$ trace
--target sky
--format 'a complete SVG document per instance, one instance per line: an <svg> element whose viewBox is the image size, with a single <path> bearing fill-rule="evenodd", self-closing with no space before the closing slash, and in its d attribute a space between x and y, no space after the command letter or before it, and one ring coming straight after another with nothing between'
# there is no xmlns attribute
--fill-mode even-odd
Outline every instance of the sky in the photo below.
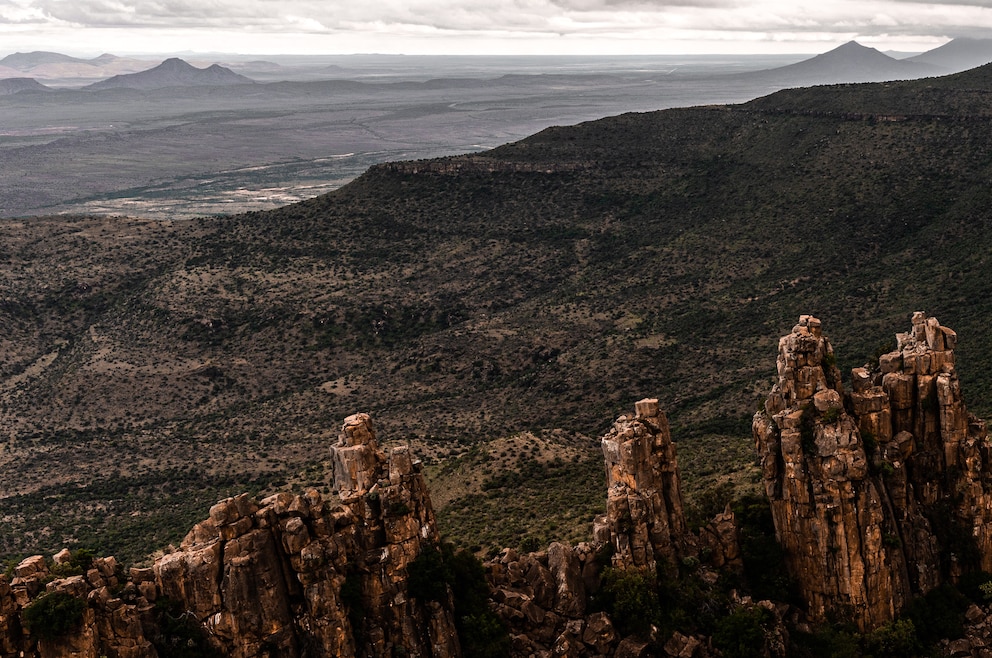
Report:
<svg viewBox="0 0 992 658"><path fill-rule="evenodd" d="M820 53L851 40L882 50L918 52L939 46L955 36L992 37L992 0L922 2L913 0L535 0L0 0L0 55L17 51L50 50L76 55L202 52L285 54L401 53L406 54L589 54Z"/></svg>

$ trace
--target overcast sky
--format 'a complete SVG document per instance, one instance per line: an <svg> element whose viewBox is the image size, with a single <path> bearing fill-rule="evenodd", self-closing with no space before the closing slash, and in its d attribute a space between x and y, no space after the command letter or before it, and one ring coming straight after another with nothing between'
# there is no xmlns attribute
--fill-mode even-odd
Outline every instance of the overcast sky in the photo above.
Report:
<svg viewBox="0 0 992 658"><path fill-rule="evenodd" d="M879 49L918 51L935 47L956 36L992 37L992 0L920 2L911 0L537 0L0 0L0 55L15 51L52 50L78 55L195 51L200 52L284 53L533 54L762 53L820 53L851 39Z"/></svg>

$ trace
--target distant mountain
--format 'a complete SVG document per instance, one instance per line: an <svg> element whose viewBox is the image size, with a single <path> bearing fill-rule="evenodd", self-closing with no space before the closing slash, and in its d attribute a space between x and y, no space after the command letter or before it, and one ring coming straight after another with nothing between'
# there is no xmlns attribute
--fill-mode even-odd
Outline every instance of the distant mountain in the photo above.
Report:
<svg viewBox="0 0 992 658"><path fill-rule="evenodd" d="M959 72L987 64L992 62L992 39L957 38L939 47L906 60L910 62L942 67L950 72Z"/></svg>
<svg viewBox="0 0 992 658"><path fill-rule="evenodd" d="M912 79L945 74L947 70L933 64L908 60L899 60L884 54L877 50L852 41L830 51L791 65L745 75L789 85L812 85L871 82Z"/></svg>
<svg viewBox="0 0 992 658"><path fill-rule="evenodd" d="M103 66L109 65L124 59L120 57L109 53L104 53L99 56L88 61L94 65Z"/></svg>
<svg viewBox="0 0 992 658"><path fill-rule="evenodd" d="M277 63L265 60L254 60L245 62L235 62L226 64L227 67L233 70L276 72L284 70L286 68Z"/></svg>
<svg viewBox="0 0 992 658"><path fill-rule="evenodd" d="M40 80L65 82L70 81L102 80L114 75L132 73L146 69L151 63L147 61L121 57L107 53L91 59L82 59L54 52L37 51L28 53L15 53L0 60L0 78L28 76Z"/></svg>
<svg viewBox="0 0 992 658"><path fill-rule="evenodd" d="M51 89L31 78L9 78L5 79L0 79L0 96L10 95L26 91L51 91Z"/></svg>
<svg viewBox="0 0 992 658"><path fill-rule="evenodd" d="M27 53L22 53L18 52L7 56L0 60L0 65L27 72L41 65L56 64L91 64L89 60L82 59L73 57L59 53L44 51L34 51Z"/></svg>
<svg viewBox="0 0 992 658"><path fill-rule="evenodd" d="M197 68L178 58L171 58L151 69L135 73L119 75L84 87L89 90L117 89L124 88L145 90L172 87L197 86L226 86L255 83L252 79L238 74L229 69L216 64L204 69Z"/></svg>

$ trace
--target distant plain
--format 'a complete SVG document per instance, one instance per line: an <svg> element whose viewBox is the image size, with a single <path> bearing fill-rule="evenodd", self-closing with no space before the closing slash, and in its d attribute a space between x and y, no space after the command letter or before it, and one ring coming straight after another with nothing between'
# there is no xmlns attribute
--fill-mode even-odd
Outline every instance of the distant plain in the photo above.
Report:
<svg viewBox="0 0 992 658"><path fill-rule="evenodd" d="M684 106L742 102L777 89L773 83L732 74L786 65L802 56L693 57L595 57L581 58L352 56L224 63L259 83L244 86L91 91L78 89L78 80L44 81L51 86L66 85L54 92L0 95L0 217L64 213L102 213L159 218L178 218L273 208L336 189L376 163L476 152L525 137L552 125L567 125L611 115Z"/></svg>

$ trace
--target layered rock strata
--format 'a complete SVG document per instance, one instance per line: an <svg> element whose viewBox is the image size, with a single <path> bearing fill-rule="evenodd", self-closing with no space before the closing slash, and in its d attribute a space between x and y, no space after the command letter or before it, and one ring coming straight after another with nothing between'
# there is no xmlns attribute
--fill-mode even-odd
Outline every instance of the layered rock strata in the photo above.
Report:
<svg viewBox="0 0 992 658"><path fill-rule="evenodd" d="M897 335L897 351L882 356L876 368L856 368L852 373L852 393L845 393L832 348L817 318L806 316L779 342L778 379L763 409L754 417L753 432L778 537L785 550L788 570L797 583L813 620L852 619L863 629L872 629L894 618L912 598L954 578L964 569L989 568L992 557L992 468L984 423L966 413L954 367L955 333L922 313L915 313L910 332Z"/></svg>

